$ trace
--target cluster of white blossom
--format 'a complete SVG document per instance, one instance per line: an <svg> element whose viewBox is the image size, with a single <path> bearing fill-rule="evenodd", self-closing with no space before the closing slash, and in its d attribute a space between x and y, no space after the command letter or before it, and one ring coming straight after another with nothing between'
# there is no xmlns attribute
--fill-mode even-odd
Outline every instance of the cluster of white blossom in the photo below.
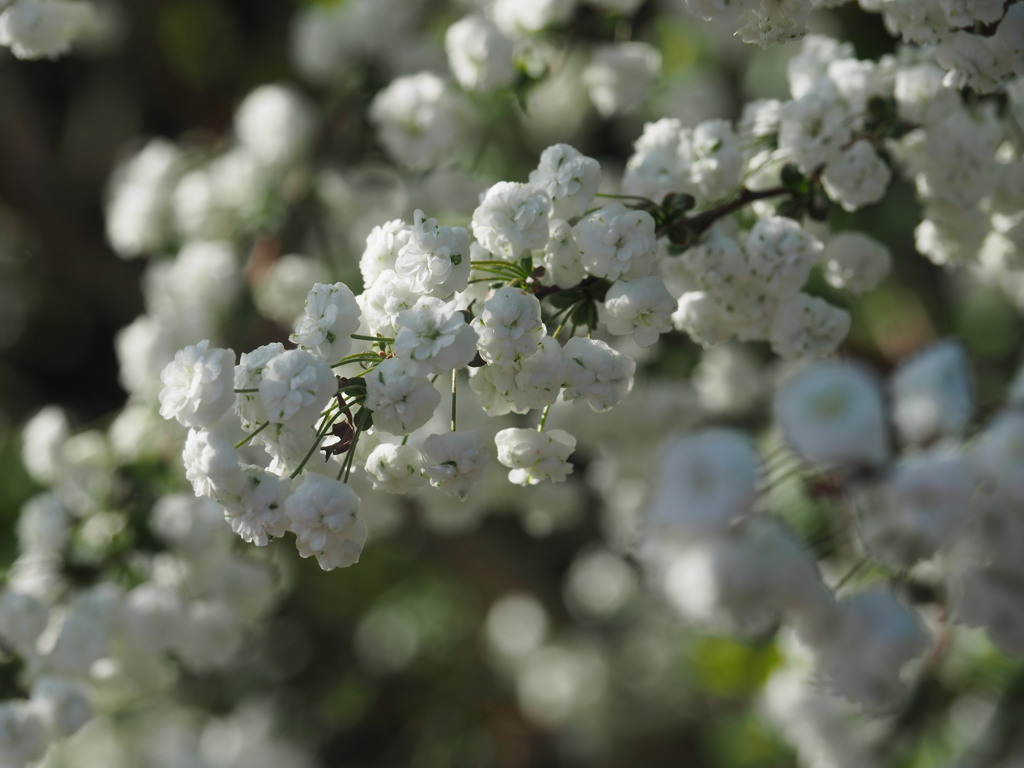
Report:
<svg viewBox="0 0 1024 768"><path fill-rule="evenodd" d="M943 70L946 83L958 88L966 86L982 92L994 91L1008 78L1024 75L1024 7L1017 1L986 0L857 0L863 10L881 15L890 34L908 44L932 48L936 59ZM805 37L808 32L808 19L815 8L842 4L833 0L785 0L781 3L762 0L742 0L738 2L722 2L718 0L685 0L689 10L705 20L739 26L736 33L747 43L756 43L765 48Z"/></svg>
<svg viewBox="0 0 1024 768"><path fill-rule="evenodd" d="M93 10L89 3L73 0L6 0L0 3L0 45L7 46L18 59L54 58L68 52L75 40L94 23Z"/></svg>
<svg viewBox="0 0 1024 768"><path fill-rule="evenodd" d="M1019 553L1024 495L1024 416L1021 411L1022 368L1003 408L974 433L975 404L968 359L960 344L944 340L902 362L890 377L887 388L864 367L845 361L817 362L798 367L782 379L774 398L774 417L783 442L809 474L806 482L837 499L828 507L831 544L824 553L813 554L784 524L785 481L772 463L761 460L752 441L737 429L707 428L669 439L663 449L645 510L638 553L652 582L682 615L701 624L751 634L775 633L780 625L793 629L791 657L806 660L779 671L766 692L768 707L810 765L831 751L828 735L849 719L840 705L804 691L825 709L809 721L800 717L807 707L796 702L798 680L815 679L832 693L874 713L892 712L907 704L909 686L918 686L927 669L908 675L907 663L941 652L952 624L983 628L996 646L1012 656L1024 653L1024 611ZM830 758L825 764L859 765L862 744L844 759ZM844 560L854 565L842 579L832 575ZM875 575L853 581L857 573Z"/></svg>
<svg viewBox="0 0 1024 768"><path fill-rule="evenodd" d="M127 449L116 425L107 432L92 430L72 434L65 412L53 405L39 412L24 428L24 462L36 482L46 488L23 504L17 524L18 553L0 589L0 644L7 664L16 659L23 671L18 681L25 695L0 702L0 763L16 768L36 763L52 744L65 740L97 716L145 697L161 696L171 690L182 672L205 673L235 664L249 632L261 624L279 597L274 569L235 550L218 505L179 492L162 496L149 508L134 509L121 501L141 492L131 473L117 474L144 453L161 454L163 447L132 434L133 447Z"/></svg>

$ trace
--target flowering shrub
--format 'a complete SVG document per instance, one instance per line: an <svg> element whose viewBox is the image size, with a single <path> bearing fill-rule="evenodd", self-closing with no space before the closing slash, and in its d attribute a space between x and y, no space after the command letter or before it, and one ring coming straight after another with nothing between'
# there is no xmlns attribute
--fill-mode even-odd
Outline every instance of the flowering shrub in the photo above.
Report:
<svg viewBox="0 0 1024 768"><path fill-rule="evenodd" d="M1024 753L1018 733L1024 625L1024 369L983 390L969 345L935 331L909 332L918 302L912 284L878 330L868 320L891 289L928 270L951 309L962 286L994 285L1023 309L1024 3L864 0L847 14L887 29L891 53L859 59L852 43L809 31L834 3L685 0L495 0L474 4L353 0L303 6L294 13L290 56L303 84L263 83L238 103L230 132L211 144L151 138L113 171L105 204L107 240L117 256L148 259L142 278L145 311L115 339L126 403L105 428L76 430L59 406L44 408L23 427L22 461L40 490L20 508L16 555L0 590L0 650L14 680L0 711L0 766L85 765L95 744L118 743L121 763L145 763L146 742L178 742L177 764L314 765L313 750L272 735L269 723L286 714L227 691L219 722L189 710L189 681L274 669L274 653L253 639L293 630L277 618L311 582L360 584L388 564L388 545L414 516L436 546L505 509L533 536L577 535L554 597L492 590L474 610L421 594L443 619L440 629L397 591L360 603L350 644L372 675L397 674L443 646L507 684L525 721L553 737L566 764L591 764L690 705L694 722L718 714L701 697L722 680L680 681L673 649L737 655L726 666L747 676L717 692L757 699L757 730L770 725L806 765L1016 765ZM668 30L700 24L699 16L758 47L741 52L758 68L763 48L786 51L784 95L743 97L731 118L661 109L676 48ZM16 0L0 4L0 39L19 59L57 56L103 22L84 2ZM723 764L784 764L785 749L765 737L752 758L721 745ZM333 704L366 708L364 690L346 677ZM623 153L588 129L630 136ZM576 632L550 626L556 602ZM290 554L334 572L309 576ZM515 566L530 571L531 554L515 552ZM459 764L493 763L484 750ZM158 723L138 714L150 699Z"/></svg>

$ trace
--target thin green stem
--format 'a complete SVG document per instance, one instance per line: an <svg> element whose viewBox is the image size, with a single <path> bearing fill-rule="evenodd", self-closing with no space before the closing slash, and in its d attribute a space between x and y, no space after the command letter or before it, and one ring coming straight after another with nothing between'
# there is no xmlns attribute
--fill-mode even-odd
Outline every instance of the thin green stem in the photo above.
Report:
<svg viewBox="0 0 1024 768"><path fill-rule="evenodd" d="M240 441L234 445L235 450L239 449L248 443L257 435L270 425L271 421L266 421Z"/></svg>
<svg viewBox="0 0 1024 768"><path fill-rule="evenodd" d="M870 558L864 556L857 561L837 582L833 587L833 591L837 592L847 583L853 578L870 563Z"/></svg>
<svg viewBox="0 0 1024 768"><path fill-rule="evenodd" d="M350 334L350 338L357 340L362 340L376 342L393 343L396 339L382 336L372 336L360 334Z"/></svg>
<svg viewBox="0 0 1024 768"><path fill-rule="evenodd" d="M550 403L546 405L542 413L537 429L538 432L542 432L544 431L551 407Z"/></svg>
<svg viewBox="0 0 1024 768"><path fill-rule="evenodd" d="M339 474L339 478L345 483L348 483L355 458L355 452L358 441L361 435L361 430L356 427L351 445L346 456L346 459Z"/></svg>
<svg viewBox="0 0 1024 768"><path fill-rule="evenodd" d="M290 479L297 477L314 454L330 428L340 415L340 411L337 411L324 418L324 420L317 432L313 443L309 450L299 465L289 476Z"/></svg>
<svg viewBox="0 0 1024 768"><path fill-rule="evenodd" d="M361 362L380 362L382 358L378 355L370 353L357 353L346 357L330 366L333 369L347 364Z"/></svg>
<svg viewBox="0 0 1024 768"><path fill-rule="evenodd" d="M260 390L257 388L245 388L241 389L234 389L235 394L241 394L256 393Z"/></svg>
<svg viewBox="0 0 1024 768"><path fill-rule="evenodd" d="M451 377L451 418L450 422L451 432L457 432L457 417L456 413L457 403L457 369L452 368Z"/></svg>

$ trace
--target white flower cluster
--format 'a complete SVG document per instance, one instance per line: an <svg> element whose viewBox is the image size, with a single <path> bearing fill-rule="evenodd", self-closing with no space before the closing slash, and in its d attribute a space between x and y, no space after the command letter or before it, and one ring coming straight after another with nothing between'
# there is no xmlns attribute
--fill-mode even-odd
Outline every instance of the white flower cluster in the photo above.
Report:
<svg viewBox="0 0 1024 768"><path fill-rule="evenodd" d="M24 59L55 58L68 52L75 40L94 22L92 6L84 2L61 0L14 0L14 3L4 3L0 16L0 45L7 46L17 58Z"/></svg>
<svg viewBox="0 0 1024 768"><path fill-rule="evenodd" d="M1024 615L1019 598L1023 585L1018 555L1024 523L1019 514L1024 500L1024 419L1012 401L969 443L963 443L975 412L968 361L961 345L945 340L902 362L891 376L887 395L880 382L862 367L846 362L821 362L799 368L781 382L775 396L775 418L786 444L803 463L836 484L851 516L864 559L849 575L870 563L876 571L912 575L921 590L945 596L952 622L985 628L995 645L1009 654L1024 654ZM846 577L827 587L812 556L774 516L780 495L771 488L774 470L761 461L747 437L735 430L707 429L671 439L663 450L647 504L639 551L651 580L686 618L714 627L726 626L755 635L788 624L817 669L817 676L831 692L872 711L891 711L906 699L908 678L900 672L911 659L920 659L933 644L928 598L898 596L876 582L842 597ZM810 738L810 732L796 731L793 739L798 745ZM835 568L826 555L821 567Z"/></svg>
<svg viewBox="0 0 1024 768"><path fill-rule="evenodd" d="M183 493L160 496L151 509L130 511L116 501L135 492L114 474L119 466L116 427L107 434L89 430L72 436L64 413L52 406L38 413L24 429L23 450L33 480L48 488L29 499L21 509L17 529L19 552L0 590L0 640L6 655L18 658L25 671L21 681L28 696L0 702L0 754L4 766L36 765L48 748L75 733L98 714L108 710L111 694L124 706L135 699L155 697L172 687L178 676L171 659L193 674L230 667L237 659L246 633L262 622L277 600L276 577L269 568L235 551L218 505ZM181 364L195 371L195 382L175 382L182 389L206 386L204 366L217 367L216 352L203 345ZM118 561L117 552L125 537L149 534L158 551L133 551L130 560ZM75 574L84 562L95 566L96 577ZM204 418L202 409L180 411L188 419Z"/></svg>

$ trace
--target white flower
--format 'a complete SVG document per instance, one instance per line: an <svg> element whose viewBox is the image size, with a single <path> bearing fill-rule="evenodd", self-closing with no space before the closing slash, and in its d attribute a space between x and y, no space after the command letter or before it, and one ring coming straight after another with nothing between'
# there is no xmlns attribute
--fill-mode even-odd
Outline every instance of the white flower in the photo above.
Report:
<svg viewBox="0 0 1024 768"><path fill-rule="evenodd" d="M802 293L780 305L773 320L769 337L773 351L786 359L809 358L821 358L832 354L847 335L850 325L850 314L845 310L834 306L819 298Z"/></svg>
<svg viewBox="0 0 1024 768"><path fill-rule="evenodd" d="M141 150L117 168L111 178L109 199L106 206L106 231L109 242L119 256L127 258L151 252L163 246L170 235L171 213L171 193L182 168L183 152L173 143L164 139L152 139Z"/></svg>
<svg viewBox="0 0 1024 768"><path fill-rule="evenodd" d="M538 167L529 174L529 183L547 193L551 201L553 218L566 220L582 215L592 203L601 183L602 173L598 161L583 154L568 144L556 144L546 148L540 155Z"/></svg>
<svg viewBox="0 0 1024 768"><path fill-rule="evenodd" d="M924 654L931 644L930 638L916 613L909 610L890 593L875 588L839 602L839 622L822 654L822 675L833 692L850 699L873 711L885 710L895 704L906 687L899 674L905 663Z"/></svg>
<svg viewBox="0 0 1024 768"><path fill-rule="evenodd" d="M837 157L850 140L852 133L848 111L841 102L835 89L828 80L820 79L815 88L794 101L786 102L782 108L778 139L780 149L794 160L802 173L809 174Z"/></svg>
<svg viewBox="0 0 1024 768"><path fill-rule="evenodd" d="M290 491L289 482L257 466L247 466L242 471L243 486L238 494L218 496L217 500L224 508L224 515L234 532L243 540L257 546L267 546L268 536L279 537L285 533L284 505Z"/></svg>
<svg viewBox="0 0 1024 768"><path fill-rule="evenodd" d="M247 353L242 353L234 371L234 389L239 390L257 390L259 385L263 370L267 363L285 351L284 345L276 341L259 347ZM268 420L266 412L257 391L237 392L234 407L235 413L239 416L242 428L248 432L255 429Z"/></svg>
<svg viewBox="0 0 1024 768"><path fill-rule="evenodd" d="M415 293L434 296L445 299L454 293L466 289L470 271L470 244L468 231L463 228L439 226L435 219L427 219L421 210L416 210L414 216L414 222L409 240L400 250L396 262L395 269L399 277L407 283Z"/></svg>
<svg viewBox="0 0 1024 768"><path fill-rule="evenodd" d="M431 435L423 442L424 473L432 485L450 495L464 500L470 486L482 477L487 459L483 441L476 431L461 431Z"/></svg>
<svg viewBox="0 0 1024 768"><path fill-rule="evenodd" d="M511 84L516 76L513 43L492 22L477 13L463 17L449 26L445 36L445 49L451 71L461 86L469 90L486 91Z"/></svg>
<svg viewBox="0 0 1024 768"><path fill-rule="evenodd" d="M22 552L52 555L59 555L70 539L70 513L55 493L43 492L32 497L23 504L17 523L18 541Z"/></svg>
<svg viewBox="0 0 1024 768"><path fill-rule="evenodd" d="M688 291L680 297L677 309L672 316L673 324L676 329L684 332L691 336L693 340L705 347L709 347L728 340L737 330L731 319L718 301L709 293L702 291Z"/></svg>
<svg viewBox="0 0 1024 768"><path fill-rule="evenodd" d="M296 349L283 352L270 360L264 367L258 389L260 400L271 422L305 424L315 422L336 388L336 379L326 362L308 351Z"/></svg>
<svg viewBox="0 0 1024 768"><path fill-rule="evenodd" d="M661 528L677 528L689 537L720 533L740 517L750 512L756 499L759 470L758 458L748 438L734 430L711 429L675 438L667 444L659 459L647 508L647 517L652 527L650 535L657 536Z"/></svg>
<svg viewBox="0 0 1024 768"><path fill-rule="evenodd" d="M289 340L301 348L311 350L329 363L337 363L350 351L352 343L351 335L358 330L360 323L360 309L351 290L343 282L331 284L315 283L308 293L304 313Z"/></svg>
<svg viewBox="0 0 1024 768"><path fill-rule="evenodd" d="M278 84L267 84L258 87L248 94L237 109L234 120L235 131L240 143L248 149L262 162L275 167L298 160L309 148L315 135L316 121L312 106L305 97L292 88Z"/></svg>
<svg viewBox="0 0 1024 768"><path fill-rule="evenodd" d="M549 238L542 257L542 263L547 273L544 279L545 284L554 283L557 287L565 289L573 287L583 280L586 275L581 259L581 253L574 236L572 225L562 219L551 219L550 224Z"/></svg>
<svg viewBox="0 0 1024 768"><path fill-rule="evenodd" d="M893 404L893 419L902 438L912 443L923 443L938 437L961 434L968 426L973 410L973 389L966 352L960 344L954 341L944 341L935 344L901 364L893 374L891 384Z"/></svg>
<svg viewBox="0 0 1024 768"><path fill-rule="evenodd" d="M373 412L374 429L398 435L408 434L426 423L439 405L441 397L427 377L414 373L414 363L398 358L391 358L383 361L366 375L367 390L365 406Z"/></svg>
<svg viewBox="0 0 1024 768"><path fill-rule="evenodd" d="M385 270L394 270L399 251L407 244L411 235L411 227L401 220L396 219L374 227L366 238L366 243L359 265L364 287L369 288Z"/></svg>
<svg viewBox="0 0 1024 768"><path fill-rule="evenodd" d="M997 492L1006 498L1020 503L1024 501L1024 411L1006 411L994 419L986 428L973 446L972 465L976 474L993 485Z"/></svg>
<svg viewBox="0 0 1024 768"><path fill-rule="evenodd" d="M372 284L368 285L365 291L357 297L365 323L371 332L391 338L397 333L397 317L400 312L412 307L420 297L420 293L402 279L392 270L383 270Z"/></svg>
<svg viewBox="0 0 1024 768"><path fill-rule="evenodd" d="M881 200L884 196L892 175L888 165L879 156L869 141L859 139L826 164L822 177L825 189L831 199L841 204L846 211L853 211Z"/></svg>
<svg viewBox="0 0 1024 768"><path fill-rule="evenodd" d="M32 478L41 484L46 485L53 483L61 468L63 447L70 434L66 413L60 407L51 405L43 408L34 415L25 425L22 432L22 461Z"/></svg>
<svg viewBox="0 0 1024 768"><path fill-rule="evenodd" d="M513 387L508 391L514 403L514 410L520 412L531 409L540 409L555 402L566 377L566 358L562 346L551 336L543 336L538 343L537 353L516 362L510 369L504 369L498 366L485 366L482 370L498 370L512 373Z"/></svg>
<svg viewBox="0 0 1024 768"><path fill-rule="evenodd" d="M881 242L861 232L845 231L835 235L825 244L821 259L824 266L824 275L830 286L858 293L864 293L874 289L891 271L892 259L889 249Z"/></svg>
<svg viewBox="0 0 1024 768"><path fill-rule="evenodd" d="M54 676L46 676L38 679L33 683L31 693L31 705L41 716L50 734L57 738L66 738L80 729L92 716L92 708L83 686L69 678Z"/></svg>
<svg viewBox="0 0 1024 768"><path fill-rule="evenodd" d="M253 298L260 313L286 327L293 327L303 315L303 303L307 300L311 284L324 283L331 279L323 261L298 254L291 253L283 255L274 262L271 267L257 277L253 285Z"/></svg>
<svg viewBox="0 0 1024 768"><path fill-rule="evenodd" d="M369 118L377 127L379 139L389 154L402 165L414 170L424 170L439 164L448 158L457 143L464 108L457 95L443 78L429 72L422 72L396 78L385 88L377 93L369 108Z"/></svg>
<svg viewBox="0 0 1024 768"><path fill-rule="evenodd" d="M641 42L625 42L615 44L596 46L590 63L582 73L583 84L588 88L591 100L600 114L607 117L617 113L630 111L643 103L657 79L661 64L661 53L649 44Z"/></svg>
<svg viewBox="0 0 1024 768"><path fill-rule="evenodd" d="M498 26L508 34L516 37L538 32L550 25L567 20L575 7L577 0L495 0L491 10Z"/></svg>
<svg viewBox="0 0 1024 768"><path fill-rule="evenodd" d="M209 349L209 340L203 340L199 344L186 347L175 354L174 360L161 371L161 379L164 385L159 397L161 403L160 414L166 419L176 419L185 427L200 427L209 425L224 415L234 402L234 352L229 349Z"/></svg>
<svg viewBox="0 0 1024 768"><path fill-rule="evenodd" d="M406 494L426 484L426 479L422 473L424 459L419 450L409 445L396 445L388 443L380 443L368 456L365 463L365 470L370 477L374 489L394 494Z"/></svg>
<svg viewBox="0 0 1024 768"><path fill-rule="evenodd" d="M448 303L433 297L421 297L412 308L402 311L398 316L398 330L393 347L394 355L412 363L410 370L422 375L434 375L465 367L475 357L477 350L477 336L473 327L467 323L465 317L455 303Z"/></svg>
<svg viewBox="0 0 1024 768"><path fill-rule="evenodd" d="M323 571L350 566L358 561L367 536L366 526L356 515L360 499L350 487L338 481L315 474L305 474L301 482L285 503L290 530L295 533L298 552L303 557L315 556Z"/></svg>
<svg viewBox="0 0 1024 768"><path fill-rule="evenodd" d="M649 347L656 343L660 335L672 329L672 313L677 309L677 302L669 293L662 280L654 275L628 281L624 280L614 283L605 296L603 319L608 332L618 336L632 334L635 341L640 347Z"/></svg>
<svg viewBox="0 0 1024 768"><path fill-rule="evenodd" d="M0 14L0 45L9 46L16 57L23 59L54 58L68 51L72 43L87 27L92 20L93 11L90 5L80 2L65 2L61 0L18 0Z"/></svg>
<svg viewBox="0 0 1024 768"><path fill-rule="evenodd" d="M535 353L546 330L541 319L540 301L535 297L513 286L500 288L486 301L480 314L472 323L477 332L479 353L486 362L506 366Z"/></svg>
<svg viewBox="0 0 1024 768"><path fill-rule="evenodd" d="M638 277L649 273L656 257L657 249L654 220L646 211L628 209L620 203L612 203L584 217L574 226L574 234L580 249L582 264L591 275L614 280L624 277Z"/></svg>
<svg viewBox="0 0 1024 768"><path fill-rule="evenodd" d="M46 726L43 717L31 703L26 701L11 700L0 703L0 753L3 757L5 767L22 768L42 757L49 743Z"/></svg>
<svg viewBox="0 0 1024 768"><path fill-rule="evenodd" d="M975 483L961 454L943 448L910 455L902 460L883 482L879 500L869 494L861 508L861 528L868 547L875 556L899 569L912 566L919 560L931 557L971 512L970 502Z"/></svg>
<svg viewBox="0 0 1024 768"><path fill-rule="evenodd" d="M776 395L774 405L776 419L787 440L795 451L811 462L826 464L859 464L876 465L885 461L889 454L886 422L882 394L877 381L857 365L835 362L824 362L805 368L783 383Z"/></svg>
<svg viewBox="0 0 1024 768"><path fill-rule="evenodd" d="M548 219L551 208L551 202L547 193L530 185L511 182L499 182L488 189L472 215L472 228L474 236L487 250L499 258L511 261L518 259L525 251L543 248L548 241Z"/></svg>
<svg viewBox="0 0 1024 768"><path fill-rule="evenodd" d="M629 356L611 349L604 341L579 337L572 337L563 348L566 360L566 377L563 395L566 400L583 399L596 411L605 411L615 406L631 391L636 364Z"/></svg>
<svg viewBox="0 0 1024 768"><path fill-rule="evenodd" d="M214 431L191 429L186 438L182 456L187 478L192 485L196 496L214 499L218 496L234 493L240 488L241 478L239 467L239 457L230 439L220 431Z"/></svg>
<svg viewBox="0 0 1024 768"><path fill-rule="evenodd" d="M542 432L532 429L508 428L498 432L495 437L498 462L511 469L508 476L510 482L519 485L534 485L545 480L562 482L573 469L567 458L575 449L576 439L566 431L556 429Z"/></svg>

